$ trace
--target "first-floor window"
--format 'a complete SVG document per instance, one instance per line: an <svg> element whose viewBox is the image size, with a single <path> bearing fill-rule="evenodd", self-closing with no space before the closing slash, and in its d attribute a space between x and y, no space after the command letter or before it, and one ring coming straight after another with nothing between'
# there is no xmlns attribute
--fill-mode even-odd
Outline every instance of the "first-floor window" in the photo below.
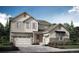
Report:
<svg viewBox="0 0 79 59"><path fill-rule="evenodd" d="M64 35L63 33L56 33L56 35L57 39L62 40Z"/></svg>

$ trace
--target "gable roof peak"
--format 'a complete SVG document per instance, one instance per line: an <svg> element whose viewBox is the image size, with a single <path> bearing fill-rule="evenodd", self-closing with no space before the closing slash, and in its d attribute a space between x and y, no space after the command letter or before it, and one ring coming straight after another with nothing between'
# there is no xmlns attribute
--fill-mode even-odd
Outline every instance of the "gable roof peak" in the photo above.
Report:
<svg viewBox="0 0 79 59"><path fill-rule="evenodd" d="M18 15L12 18L14 19L11 21L13 21L17 18L23 15L24 15L25 18L27 14L28 16L33 17L31 16L27 13L25 12L23 12Z"/></svg>
<svg viewBox="0 0 79 59"><path fill-rule="evenodd" d="M57 27L60 26L64 27L68 32L67 28L62 24L60 23L58 24L57 24L53 26L53 25L49 27L47 31L44 32L46 33L51 32L53 30Z"/></svg>
<svg viewBox="0 0 79 59"><path fill-rule="evenodd" d="M14 17L14 19L22 15L27 15L27 13L25 12L23 12L18 15Z"/></svg>

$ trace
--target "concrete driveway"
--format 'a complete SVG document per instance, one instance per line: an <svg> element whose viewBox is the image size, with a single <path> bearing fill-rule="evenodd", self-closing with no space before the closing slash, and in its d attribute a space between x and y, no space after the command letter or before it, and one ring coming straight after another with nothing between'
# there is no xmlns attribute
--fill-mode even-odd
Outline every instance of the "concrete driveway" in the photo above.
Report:
<svg viewBox="0 0 79 59"><path fill-rule="evenodd" d="M41 52L52 52L63 51L61 49L55 48L50 47L46 46L34 45L30 45L32 46L23 47L19 47L20 52L23 53L33 53L36 52L34 53Z"/></svg>
<svg viewBox="0 0 79 59"><path fill-rule="evenodd" d="M78 52L79 52L79 49L63 49L55 48L46 46L34 45L30 45L32 46L23 47L19 47L19 49L20 51L18 52L23 53L40 53L40 52L44 53L48 52L46 53L51 52L73 52L71 51L75 52L73 51Z"/></svg>

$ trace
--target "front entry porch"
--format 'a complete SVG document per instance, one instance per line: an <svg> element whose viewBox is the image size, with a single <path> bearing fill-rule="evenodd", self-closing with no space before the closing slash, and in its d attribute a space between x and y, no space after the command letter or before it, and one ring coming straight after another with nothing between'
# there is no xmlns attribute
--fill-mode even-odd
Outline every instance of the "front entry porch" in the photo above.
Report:
<svg viewBox="0 0 79 59"><path fill-rule="evenodd" d="M33 45L41 45L43 42L43 34L39 32L34 32L33 35Z"/></svg>
<svg viewBox="0 0 79 59"><path fill-rule="evenodd" d="M56 39L60 41L63 41L64 39L65 33L66 35L65 31L55 31L56 33Z"/></svg>

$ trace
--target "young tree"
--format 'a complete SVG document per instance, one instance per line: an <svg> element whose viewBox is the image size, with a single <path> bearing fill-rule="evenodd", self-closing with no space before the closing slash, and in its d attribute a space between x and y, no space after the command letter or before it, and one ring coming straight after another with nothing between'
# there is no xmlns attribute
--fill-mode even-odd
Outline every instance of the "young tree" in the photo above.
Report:
<svg viewBox="0 0 79 59"><path fill-rule="evenodd" d="M10 20L11 22L10 18L8 19L7 20L5 28L5 35L7 40L9 40L10 32Z"/></svg>
<svg viewBox="0 0 79 59"><path fill-rule="evenodd" d="M3 34L4 36L4 27L2 23L0 23L0 39Z"/></svg>
<svg viewBox="0 0 79 59"><path fill-rule="evenodd" d="M1 39L5 32L4 31L4 27L2 23L0 23L0 44L2 41L2 39Z"/></svg>
<svg viewBox="0 0 79 59"><path fill-rule="evenodd" d="M77 36L76 31L74 26L73 21L71 21L70 30L71 28L70 35L70 40L74 43L76 43L78 39Z"/></svg>
<svg viewBox="0 0 79 59"><path fill-rule="evenodd" d="M68 23L64 23L64 25L70 33L71 29L71 28L69 24Z"/></svg>
<svg viewBox="0 0 79 59"><path fill-rule="evenodd" d="M70 26L68 23L64 23L64 25L68 30L70 34L70 39L72 43L76 43L78 39L77 40L77 36L76 31L74 25L72 20Z"/></svg>

